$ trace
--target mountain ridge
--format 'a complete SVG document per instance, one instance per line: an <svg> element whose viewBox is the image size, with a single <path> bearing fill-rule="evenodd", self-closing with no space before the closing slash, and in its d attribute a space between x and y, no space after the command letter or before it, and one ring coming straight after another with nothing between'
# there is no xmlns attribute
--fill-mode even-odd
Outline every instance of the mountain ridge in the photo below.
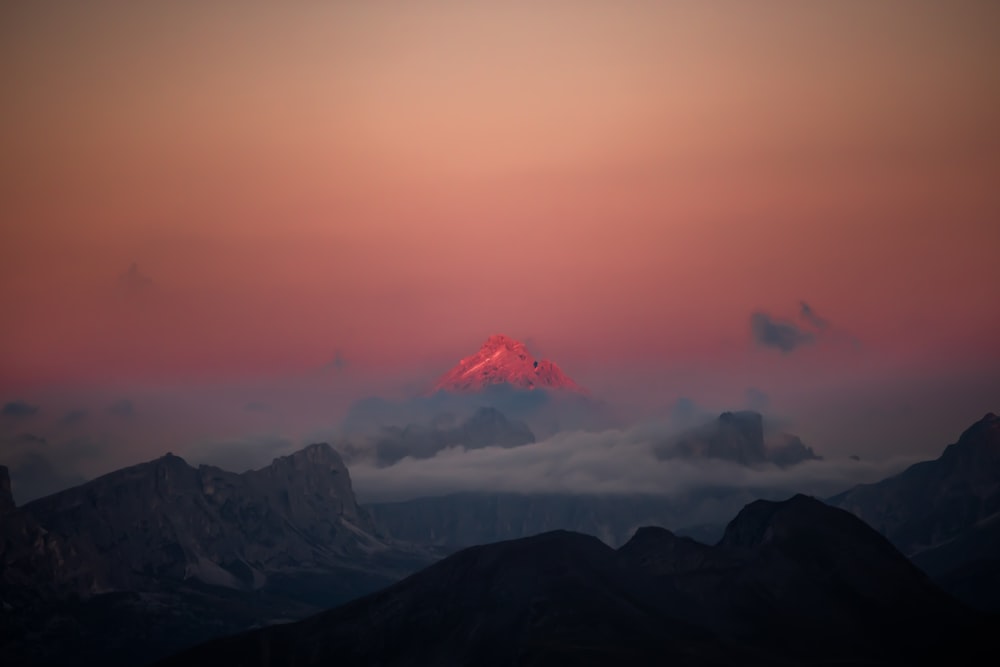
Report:
<svg viewBox="0 0 1000 667"><path fill-rule="evenodd" d="M346 465L330 446L321 442L274 460L268 466L238 474L205 464L196 468L172 454L124 468L4 513L0 526L0 654L33 663L133 664L157 658L206 639L277 621L303 617L385 586L433 559L429 552L382 537L355 497Z"/></svg>
<svg viewBox="0 0 1000 667"><path fill-rule="evenodd" d="M858 485L828 499L829 503L847 510L864 520L885 536L898 548L954 594L970 603L986 608L1000 610L1000 578L994 574L1000 566L1000 482L1000 417L990 412L963 431L956 442L946 446L938 458L917 463L898 474L875 483Z"/></svg>
<svg viewBox="0 0 1000 667"><path fill-rule="evenodd" d="M967 609L935 587L886 540L849 513L801 495L780 502L758 501L732 520L727 533L756 536L710 547L660 529L641 529L617 551L591 536L562 530L464 549L384 590L306 620L214 641L168 659L162 665L212 665L224 658L229 664L262 666L336 660L340 664L608 664L615 660L631 664L735 665L740 664L811 664L825 660L870 664L912 664L915 659L963 648L969 638L980 642L979 624L985 617ZM813 547L833 550L831 562L816 564ZM781 526L812 524L813 533L804 537Z"/></svg>

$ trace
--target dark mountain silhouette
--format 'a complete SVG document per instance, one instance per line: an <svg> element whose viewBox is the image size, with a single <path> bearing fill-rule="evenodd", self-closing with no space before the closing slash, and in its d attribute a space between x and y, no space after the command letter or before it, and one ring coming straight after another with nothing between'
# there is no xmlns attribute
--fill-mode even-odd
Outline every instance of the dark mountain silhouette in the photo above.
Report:
<svg viewBox="0 0 1000 667"><path fill-rule="evenodd" d="M808 460L816 460L820 458L796 436L785 433L777 434L766 443L762 414L751 411L724 412L715 420L657 444L654 450L660 459L681 458L707 458L728 460L744 465L754 465L769 463L784 467Z"/></svg>
<svg viewBox="0 0 1000 667"><path fill-rule="evenodd" d="M870 524L950 591L974 604L1000 610L1000 522L1000 418L990 413L967 429L954 444L949 445L938 459L915 464L899 474L874 484L861 485L829 499L829 503L850 511Z"/></svg>
<svg viewBox="0 0 1000 667"><path fill-rule="evenodd" d="M85 484L33 502L4 514L0 533L0 653L34 662L91 659L104 663L134 661L138 654L149 659L198 641L280 619L299 618L381 587L430 560L427 555L392 544L378 535L368 514L357 504L346 467L331 447L320 443L279 459L263 469L237 474L209 466L194 468L172 455L110 473Z"/></svg>
<svg viewBox="0 0 1000 667"><path fill-rule="evenodd" d="M698 665L793 664L907 664L984 646L983 622L993 620L968 609L942 592L880 535L851 514L800 495L786 502L753 502L731 522L718 546L706 546L658 528L641 530L617 552L593 537L562 531L463 550L386 589L307 620L210 642L165 661L164 665L256 665L369 664L392 665L445 664L673 664Z"/></svg>
<svg viewBox="0 0 1000 667"><path fill-rule="evenodd" d="M0 465L0 514L8 512L15 508L15 504L12 493L11 485L8 468L5 466Z"/></svg>

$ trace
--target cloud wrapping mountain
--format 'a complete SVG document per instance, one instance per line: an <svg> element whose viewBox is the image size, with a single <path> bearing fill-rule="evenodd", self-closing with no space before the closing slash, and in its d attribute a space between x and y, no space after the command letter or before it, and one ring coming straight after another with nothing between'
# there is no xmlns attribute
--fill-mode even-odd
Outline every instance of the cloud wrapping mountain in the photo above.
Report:
<svg viewBox="0 0 1000 667"><path fill-rule="evenodd" d="M659 423L625 429L596 432L563 432L536 443L513 448L490 447L478 449L446 448L429 458L404 457L388 468L362 460L351 465L356 490L365 502L394 500L467 491L541 493L611 494L632 493L679 495L701 490L729 488L753 493L804 492L829 495L857 483L881 479L915 461L911 458L896 458L881 462L845 460L808 460L786 468L767 461L753 466L717 458L658 458L656 448L677 433Z"/></svg>

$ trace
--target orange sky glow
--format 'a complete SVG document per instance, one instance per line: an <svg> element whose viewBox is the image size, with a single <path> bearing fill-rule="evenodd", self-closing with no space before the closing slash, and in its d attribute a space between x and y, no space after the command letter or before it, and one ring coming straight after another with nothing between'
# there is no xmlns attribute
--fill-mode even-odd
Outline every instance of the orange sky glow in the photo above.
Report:
<svg viewBox="0 0 1000 667"><path fill-rule="evenodd" d="M428 382L495 332L526 340L599 396L647 387L652 405L718 382L792 397L802 384L847 390L901 379L1000 375L1000 4L986 1L791 2L583 2L110 3L7 3L0 11L0 209L0 402L60 392L238 385L309 376L341 354L352 382L331 403ZM754 343L749 322L752 311L796 321L801 300L831 323L814 344L788 354ZM994 381L983 398L999 400L1000 386Z"/></svg>

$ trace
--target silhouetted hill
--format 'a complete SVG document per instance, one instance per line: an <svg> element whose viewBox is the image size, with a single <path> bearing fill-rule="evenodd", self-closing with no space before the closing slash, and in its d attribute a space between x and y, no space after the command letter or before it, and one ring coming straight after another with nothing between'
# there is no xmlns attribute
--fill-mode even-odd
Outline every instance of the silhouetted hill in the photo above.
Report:
<svg viewBox="0 0 1000 667"><path fill-rule="evenodd" d="M982 617L941 592L881 536L852 515L801 495L785 502L753 502L730 523L722 541L716 546L703 545L661 529L642 529L617 552L593 537L562 531L463 550L385 590L307 620L212 642L167 660L164 665L249 665L378 664L382 665L641 664L725 665L748 664L906 664L980 645Z"/></svg>

